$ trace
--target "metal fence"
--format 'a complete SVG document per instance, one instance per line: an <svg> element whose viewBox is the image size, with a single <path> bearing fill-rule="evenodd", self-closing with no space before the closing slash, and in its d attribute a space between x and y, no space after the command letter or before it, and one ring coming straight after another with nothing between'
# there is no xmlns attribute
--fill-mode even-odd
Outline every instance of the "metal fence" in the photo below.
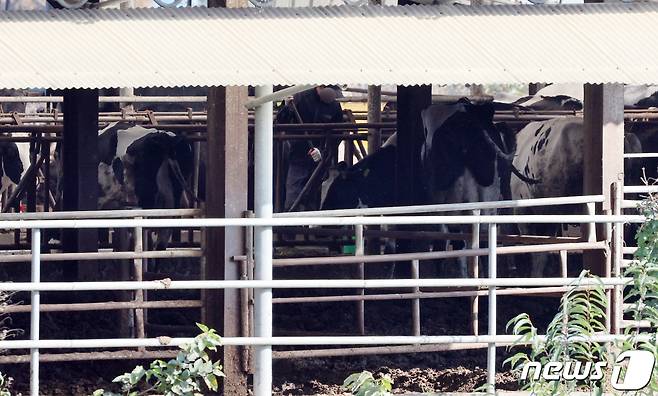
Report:
<svg viewBox="0 0 658 396"><path fill-rule="evenodd" d="M419 302L423 295L419 288L437 287L448 288L477 288L470 297L487 296L489 300L487 335L421 336L415 324L412 336L272 337L272 306L256 298L256 309L262 309L256 320L257 334L270 334L258 337L223 337L224 345L252 345L271 352L271 346L376 346L390 345L402 347L436 345L472 347L486 345L489 390L494 391L496 347L514 342L514 337L496 334L497 296L502 292L515 294L514 288L553 288L561 292L576 280L568 277L550 278L498 278L496 259L502 254L594 249L608 251L607 241L588 240L569 244L514 246L498 246L499 224L540 223L586 223L591 233L595 224L620 225L625 222L642 222L642 216L600 215L409 215L459 210L474 210L554 204L591 204L602 200L603 196L514 201L507 202L375 209L360 210L356 216L350 211L303 213L278 215L274 218L230 218L222 219L200 218L108 218L90 213L69 214L58 218L59 213L44 214L42 220L37 213L26 217L1 217L0 229L29 229L32 235L31 255L21 255L21 260L31 259L31 282L0 282L0 291L26 291L31 293L31 307L30 340L0 340L0 349L30 349L31 395L38 395L40 351L48 349L170 347L189 342L189 338L143 338L48 340L40 340L39 325L41 312L40 293L54 291L66 292L112 290L135 291L137 299L127 309L149 308L140 304L138 295L149 290L174 290L249 289L268 294L271 302L272 289L321 289L348 288L362 291L368 289L413 289L413 299ZM364 225L428 225L451 224L486 226L487 248L479 249L479 241L462 252L419 252L404 258L414 261L416 269L422 260L438 257L455 257L461 255L472 257L487 256L489 265L487 278L446 279L414 277L410 279L349 279L283 280L262 279L263 270L271 274L273 266L282 264L267 257L255 256L256 276L253 280L177 280L89 282L41 282L40 272L42 261L51 257L40 254L41 230L53 228L124 228L137 230L146 228L239 227L271 232L271 227L330 226L355 226L358 232ZM262 391L272 384L271 354L256 353L255 375L261 385L256 392L258 396L270 393ZM391 261L403 259L395 255L389 257L369 256L333 258L358 265L370 261ZM606 288L618 290L628 281L615 271L607 273L602 280ZM137 260L156 252L137 252L125 256ZM612 341L622 336L608 334L595 337L600 341ZM585 288L598 281L584 280L580 285ZM272 239L261 248L272 251ZM363 297L362 304L370 295L362 293L353 297ZM76 259L88 258L88 253L79 253ZM145 211L138 213L141 217L153 215ZM616 245L617 252L622 250L621 245ZM621 268L615 262L612 269Z"/></svg>

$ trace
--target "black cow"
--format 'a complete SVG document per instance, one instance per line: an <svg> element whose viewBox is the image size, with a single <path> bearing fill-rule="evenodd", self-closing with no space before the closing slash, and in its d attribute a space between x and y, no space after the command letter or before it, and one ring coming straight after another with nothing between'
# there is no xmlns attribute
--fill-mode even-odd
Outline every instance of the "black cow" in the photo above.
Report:
<svg viewBox="0 0 658 396"><path fill-rule="evenodd" d="M339 163L335 169L330 170L328 179L323 182L322 191L321 210L379 207L391 206L395 204L395 196L394 183L392 182L395 172L396 144L396 135L392 135L383 145L380 150L370 155L348 168L344 161Z"/></svg>

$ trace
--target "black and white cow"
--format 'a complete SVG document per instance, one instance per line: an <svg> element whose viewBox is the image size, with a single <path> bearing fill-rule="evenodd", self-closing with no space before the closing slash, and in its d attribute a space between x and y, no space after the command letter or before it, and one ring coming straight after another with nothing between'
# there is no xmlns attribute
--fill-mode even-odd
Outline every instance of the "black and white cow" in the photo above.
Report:
<svg viewBox="0 0 658 396"><path fill-rule="evenodd" d="M583 84L551 84L539 90L535 95L531 95L520 98L511 103L512 104L536 110L582 110L584 101L584 88ZM658 106L658 86L654 85L626 85L624 88L624 108L641 108L654 107Z"/></svg>
<svg viewBox="0 0 658 396"><path fill-rule="evenodd" d="M430 106L422 112L425 136L418 158L421 164L421 172L418 176L422 193L415 199L418 204L458 203L497 200L501 198L504 173L510 171L511 156L506 153L506 146L499 130L493 123L493 104L475 104L463 100L456 103ZM322 209L350 208L380 206L391 206L395 204L394 180L396 149L395 141L391 140L379 151L363 159L352 167L335 171L324 186ZM466 265L464 260L459 267L457 276L466 276ZM462 231L463 226L451 230Z"/></svg>
<svg viewBox="0 0 658 396"><path fill-rule="evenodd" d="M25 152L25 144L18 144L14 142L4 141L0 141L0 195L6 192L11 187L16 187L27 170L27 166L29 166L29 144L27 147L27 152Z"/></svg>
<svg viewBox="0 0 658 396"><path fill-rule="evenodd" d="M187 182L193 171L193 155L191 145L187 139L169 132L132 125L128 123L114 123L99 132L98 144L100 162L98 167L99 197L99 209L115 209L130 206L146 209L169 209L180 208L185 191L189 191ZM164 229L156 233L155 245L157 249L165 249L171 234L170 230Z"/></svg>
<svg viewBox="0 0 658 396"><path fill-rule="evenodd" d="M504 188L512 172L519 174L511 165L511 156L509 152L509 130L493 124L494 107L492 103L475 104L462 99L457 103L449 105L433 105L423 111L422 116L425 133L425 140L421 149L422 182L424 187L425 203L432 204L440 204L497 201L506 197ZM445 231L470 233L470 224L460 226L442 226ZM457 277L467 277L466 259L461 259L457 269ZM463 241L457 241L452 244L458 248L464 245ZM484 210L481 214L495 214L496 210Z"/></svg>
<svg viewBox="0 0 658 396"><path fill-rule="evenodd" d="M524 199L569 196L578 196L583 194L583 148L584 132L583 119L579 117L562 117L539 122L531 122L516 135L516 154L512 164L526 175L539 181L538 183L528 183L515 177L511 177L510 188L513 199ZM581 207L550 206L552 207L520 208L515 209L515 214L576 214L583 211ZM559 236L562 228L559 224L519 224L519 230L522 234ZM642 146L636 135L626 133L624 146L626 152L642 152ZM542 276L549 258L545 253L533 259L532 276ZM626 181L628 182L640 176L636 167L627 163Z"/></svg>

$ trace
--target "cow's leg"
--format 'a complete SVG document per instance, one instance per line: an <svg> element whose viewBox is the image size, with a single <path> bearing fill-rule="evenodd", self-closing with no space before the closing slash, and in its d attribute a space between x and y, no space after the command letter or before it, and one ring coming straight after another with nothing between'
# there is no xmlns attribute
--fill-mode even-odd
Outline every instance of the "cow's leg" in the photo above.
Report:
<svg viewBox="0 0 658 396"><path fill-rule="evenodd" d="M396 240L389 238L383 238L378 241L381 241L380 249L384 248L383 249L383 254L392 254L396 253ZM385 275L387 279L393 279L395 276L395 271L396 267L395 262L391 262L383 264L385 271ZM383 231L387 231L391 228L389 225L383 225L379 228Z"/></svg>
<svg viewBox="0 0 658 396"><path fill-rule="evenodd" d="M551 252L552 253L539 253L532 255L533 257L531 272L531 277L544 277L548 268L552 270L551 266L554 266L557 262L555 253ZM554 237L560 235L560 225L547 224L535 225L535 228L538 232L537 235L550 236Z"/></svg>
<svg viewBox="0 0 658 396"><path fill-rule="evenodd" d="M169 167L166 161L164 161L157 173L156 180L156 184L158 189L155 200L155 207L169 209L175 208L175 195L172 177L170 177ZM168 244L172 234L172 230L169 228L161 228L154 232L155 236L155 240L154 243L156 250L165 250Z"/></svg>
<svg viewBox="0 0 658 396"><path fill-rule="evenodd" d="M454 273L454 277L459 278L468 278L468 257L459 257L454 265L451 272ZM461 240L454 241L450 241L454 251L455 250L464 250L466 247L465 241Z"/></svg>

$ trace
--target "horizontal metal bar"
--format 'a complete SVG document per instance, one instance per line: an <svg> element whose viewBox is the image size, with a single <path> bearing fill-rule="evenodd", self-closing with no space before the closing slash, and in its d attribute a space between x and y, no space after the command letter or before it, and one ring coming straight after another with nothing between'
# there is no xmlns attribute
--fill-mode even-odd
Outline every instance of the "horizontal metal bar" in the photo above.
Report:
<svg viewBox="0 0 658 396"><path fill-rule="evenodd" d="M274 214L274 217L317 217L334 216L338 217L351 216L363 216L392 215L445 212L447 211L482 210L491 209L514 208L556 205L561 205L582 204L596 202L603 202L606 198L602 195L590 195L588 196L581 196L527 199L484 202L478 202L451 204L426 205L372 208L346 209L335 210L281 213Z"/></svg>
<svg viewBox="0 0 658 396"><path fill-rule="evenodd" d="M624 186L623 190L625 194L626 193L653 193L658 192L658 185L644 185L640 186Z"/></svg>
<svg viewBox="0 0 658 396"><path fill-rule="evenodd" d="M625 153L624 156L624 158L658 158L658 153Z"/></svg>
<svg viewBox="0 0 658 396"><path fill-rule="evenodd" d="M548 224L605 223L640 223L645 221L645 217L638 215L624 215L620 216L608 215L511 215L447 216L401 216L379 217L296 217L260 218L226 218L162 219L105 219L55 220L0 220L0 229L29 229L38 228L42 229L65 228L79 229L92 228L131 228L135 227L152 228L226 227L240 227L253 226L257 227L282 226L298 226L319 225L344 226L360 224L367 225L425 225L448 224L523 224L527 223Z"/></svg>
<svg viewBox="0 0 658 396"><path fill-rule="evenodd" d="M620 323L622 328L635 327L648 328L653 327L651 321L645 320L638 321L634 320L624 320Z"/></svg>
<svg viewBox="0 0 658 396"><path fill-rule="evenodd" d="M321 349L312 349L285 351L273 351L273 359L291 359L346 356L365 356L370 355L393 354L415 353L438 352L487 348L488 344L484 343L462 343L458 344L415 345L390 346L370 347L337 348ZM512 345L508 343L499 343L500 347Z"/></svg>
<svg viewBox="0 0 658 396"><path fill-rule="evenodd" d="M114 310L131 309L146 308L150 309L183 308L198 308L202 307L202 302L198 300L173 300L171 301L144 301L140 302L132 301L117 301L94 303L49 304L40 304L40 308L41 312L70 312L91 311ZM11 305L3 308L3 313L26 313L31 311L31 305Z"/></svg>
<svg viewBox="0 0 658 396"><path fill-rule="evenodd" d="M207 102L207 96L99 96L99 102L104 103L116 103L120 102L133 103L203 103ZM0 103L63 103L63 96L0 96Z"/></svg>
<svg viewBox="0 0 658 396"><path fill-rule="evenodd" d="M417 231L379 230L370 229L364 231L364 236L369 239L372 238L386 238L424 240L471 240L471 233L466 233L427 231ZM583 240L579 237L557 237L538 235L500 234L496 239L500 242L510 242L526 244L534 244L578 242ZM346 236L350 237L354 235L354 231L346 228L319 228L290 227L286 228L275 228L274 233L296 233L308 235L327 236ZM480 233L480 240L487 240L488 236L486 233ZM281 243L297 244L301 241L277 241Z"/></svg>
<svg viewBox="0 0 658 396"><path fill-rule="evenodd" d="M448 298L483 296L488 296L488 290L474 290L470 291L456 291L434 292L403 293L357 295L316 296L274 298L273 303L278 304L332 302L371 301L406 300L413 299L425 299ZM542 288L509 288L497 289L497 295L534 295L563 293L572 289L568 287L546 287ZM612 286L607 286L604 288L612 288Z"/></svg>
<svg viewBox="0 0 658 396"><path fill-rule="evenodd" d="M202 257L203 253L200 249L177 249L175 250L151 251L145 251L140 253L132 252L94 252L72 253L55 253L41 254L40 257L42 262L79 261L102 260L129 260L143 258L159 258L164 259L183 258ZM33 254L9 254L2 257L1 261L4 263L27 262L31 260Z"/></svg>
<svg viewBox="0 0 658 396"><path fill-rule="evenodd" d="M622 250L623 254L635 254L636 250L637 252L637 247L623 247Z"/></svg>
<svg viewBox="0 0 658 396"><path fill-rule="evenodd" d="M514 335L497 335L493 336L485 335L476 336L468 335L445 335L441 336L339 336L317 337L222 337L222 345L228 346L245 345L299 346L322 345L396 345L419 344L493 343L515 343L524 344L547 339L545 335L538 335L529 341L523 341L522 337ZM7 349L26 349L30 348L47 349L125 348L176 346L184 345L192 342L194 338L172 338L163 336L155 338L133 339L86 339L64 340L6 340L0 341L0 348ZM651 340L652 335L596 335L592 336L576 336L570 337L571 341L611 342L630 339Z"/></svg>
<svg viewBox="0 0 658 396"><path fill-rule="evenodd" d="M301 266L314 265L335 265L365 263L382 263L398 261L425 260L465 257L485 256L489 254L489 250L485 248L478 249L470 249L443 251L388 254L376 255L354 256L286 258L273 259L273 266L278 267ZM503 255L549 252L583 250L598 250L607 248L606 242L583 242L548 244L511 246L498 247L497 253ZM233 258L238 261L246 260L246 256L237 256Z"/></svg>
<svg viewBox="0 0 658 396"><path fill-rule="evenodd" d="M108 219L123 218L146 217L151 218L172 217L176 216L187 217L199 216L202 212L198 209L129 209L125 210L108 210L86 211L37 212L17 213L10 213L0 214L0 221L51 220L92 219Z"/></svg>
<svg viewBox="0 0 658 396"><path fill-rule="evenodd" d="M270 94L259 97L249 100L245 104L246 109L252 109L260 106L265 103L284 99L295 94L309 89L313 87L312 85L296 85L294 86L285 88L274 92Z"/></svg>
<svg viewBox="0 0 658 396"><path fill-rule="evenodd" d="M129 350L121 351L82 352L70 353L62 353L40 354L39 361L43 363L58 362L81 361L110 360L135 360L158 359L175 357L178 353L178 350L135 351ZM30 355L6 355L0 357L0 364L22 364L30 362Z"/></svg>
<svg viewBox="0 0 658 396"><path fill-rule="evenodd" d="M521 284L528 287L551 286L574 286L579 278L508 278L488 279L484 278L474 279L459 278L461 279L369 279L362 280L354 279L323 279L301 280L209 280L187 281L174 281L167 279L152 281L114 281L92 282L44 282L40 283L22 282L0 282L0 291L89 291L112 290L151 290L212 289L269 288L307 289L364 288L397 288L430 287L515 287ZM625 285L633 280L629 278L600 278L600 280L594 279L581 279L578 284L583 287L597 285Z"/></svg>
<svg viewBox="0 0 658 396"><path fill-rule="evenodd" d="M622 203L622 208L625 209L633 209L638 208L639 204L643 201L637 200L623 200Z"/></svg>

